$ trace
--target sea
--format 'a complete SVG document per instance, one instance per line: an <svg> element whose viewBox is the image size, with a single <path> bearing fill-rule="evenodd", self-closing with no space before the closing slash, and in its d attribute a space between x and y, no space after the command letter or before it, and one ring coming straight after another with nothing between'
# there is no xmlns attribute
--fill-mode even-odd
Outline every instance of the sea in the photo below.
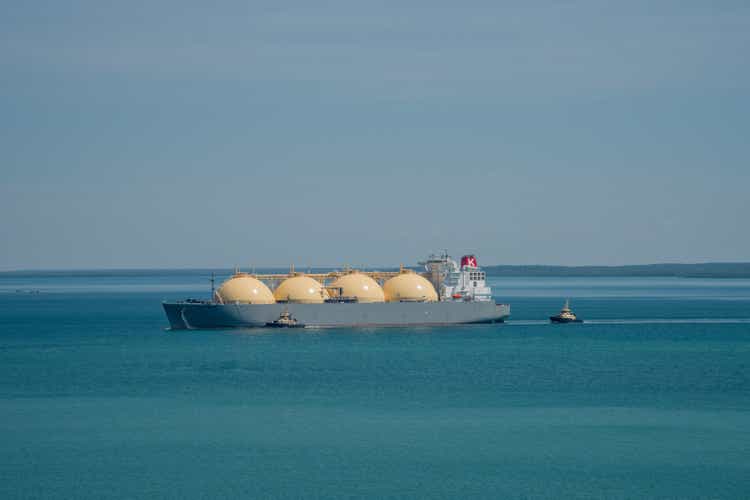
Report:
<svg viewBox="0 0 750 500"><path fill-rule="evenodd" d="M441 499L750 499L750 280L659 278L490 278L496 300L512 305L512 317L504 324L425 328L169 331L161 300L210 296L207 274L193 271L0 273L0 499L430 498ZM546 318L558 312L566 298L584 324L551 325Z"/></svg>

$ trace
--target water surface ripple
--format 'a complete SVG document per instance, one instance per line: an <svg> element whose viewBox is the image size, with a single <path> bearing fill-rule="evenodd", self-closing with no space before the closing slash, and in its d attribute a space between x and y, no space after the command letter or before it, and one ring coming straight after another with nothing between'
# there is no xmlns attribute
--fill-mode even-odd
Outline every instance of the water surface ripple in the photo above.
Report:
<svg viewBox="0 0 750 500"><path fill-rule="evenodd" d="M0 498L9 498L463 498L695 498L750 498L750 280L610 279L493 279L497 299L512 304L514 314L508 324L425 328L321 329L279 332L270 329L168 332L160 300L207 295L207 281L198 274L0 276ZM558 311L566 297L585 324L552 326L546 318Z"/></svg>

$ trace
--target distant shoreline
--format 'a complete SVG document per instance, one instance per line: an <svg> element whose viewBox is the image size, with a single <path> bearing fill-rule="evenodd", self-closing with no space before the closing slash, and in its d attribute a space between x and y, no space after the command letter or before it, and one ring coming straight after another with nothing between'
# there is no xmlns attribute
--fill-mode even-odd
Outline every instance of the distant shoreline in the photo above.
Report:
<svg viewBox="0 0 750 500"><path fill-rule="evenodd" d="M660 264L609 266L569 266L547 265L492 265L483 267L488 276L497 277L671 277L694 278L750 278L750 263L698 263L696 264ZM154 268L150 269L28 270L0 271L0 277L29 276L73 277L142 276L162 275L166 276L185 275L209 276L214 272L218 277L229 275L234 271L229 268L193 268L163 269ZM269 267L257 267L257 273L287 273L289 268ZM326 272L335 269L331 267L310 268L311 272ZM397 270L397 267L377 267L378 270ZM242 271L251 271L243 268Z"/></svg>
<svg viewBox="0 0 750 500"><path fill-rule="evenodd" d="M525 277L672 277L695 278L750 278L750 263L700 263L696 264L660 264L609 266L564 266L542 265L506 265L486 266L485 270L488 276Z"/></svg>

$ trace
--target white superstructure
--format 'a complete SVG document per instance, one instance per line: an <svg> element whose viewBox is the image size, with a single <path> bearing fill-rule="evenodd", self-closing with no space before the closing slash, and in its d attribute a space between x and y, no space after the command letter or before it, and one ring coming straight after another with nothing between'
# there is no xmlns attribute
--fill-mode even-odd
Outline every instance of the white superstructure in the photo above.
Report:
<svg viewBox="0 0 750 500"><path fill-rule="evenodd" d="M460 265L446 254L438 256L432 255L424 264L426 269L433 278L433 282L439 290L441 301L452 301L467 302L471 301L486 302L493 300L491 288L486 283L486 274L478 267L476 257L472 255L465 255L461 258Z"/></svg>

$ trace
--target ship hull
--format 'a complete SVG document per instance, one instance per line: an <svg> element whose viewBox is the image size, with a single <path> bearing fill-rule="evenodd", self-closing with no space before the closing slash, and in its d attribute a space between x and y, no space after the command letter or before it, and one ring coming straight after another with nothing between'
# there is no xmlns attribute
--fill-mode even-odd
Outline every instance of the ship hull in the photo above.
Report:
<svg viewBox="0 0 750 500"><path fill-rule="evenodd" d="M277 320L282 312L287 311L301 323L309 327L368 327L441 325L502 322L511 315L509 305L490 302L401 302L379 303L335 303L313 304L282 303L270 304L223 304L188 302L164 302L163 306L172 330L189 329L237 328L265 327L267 323Z"/></svg>

